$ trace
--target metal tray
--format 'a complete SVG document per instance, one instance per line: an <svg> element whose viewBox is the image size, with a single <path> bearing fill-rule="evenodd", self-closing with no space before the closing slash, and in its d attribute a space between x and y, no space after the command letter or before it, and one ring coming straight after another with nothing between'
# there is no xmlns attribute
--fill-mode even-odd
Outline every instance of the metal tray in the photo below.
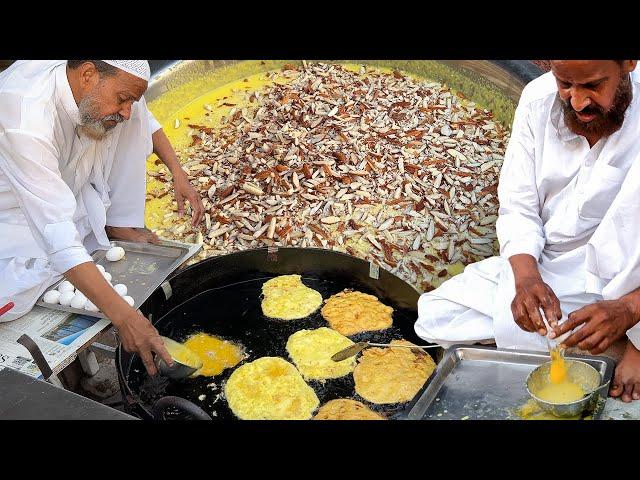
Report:
<svg viewBox="0 0 640 480"><path fill-rule="evenodd" d="M134 308L138 309L164 280L178 267L193 256L201 247L200 245L163 240L158 244L139 243L122 241L110 241L111 246L119 246L125 249L125 256L122 260L115 262L108 261L105 257L107 249L98 249L90 254L96 263L103 266L112 276L112 284L124 283L127 287L128 293L134 300ZM84 315L102 318L107 318L102 312L90 312L86 310L45 303L42 295L36 304L42 307ZM55 289L65 279L61 279L46 290Z"/></svg>
<svg viewBox="0 0 640 480"><path fill-rule="evenodd" d="M479 419L493 420L520 419L516 411L531 399L527 392L525 383L528 374L539 365L551 360L547 352L521 351L482 346L454 345L447 349L434 375L409 406L406 419L454 420ZM579 355L567 355L566 358L584 361L598 370L602 377L601 384L611 379L615 364L613 360L606 357ZM598 402L591 416L594 419L600 418L606 398L606 394Z"/></svg>

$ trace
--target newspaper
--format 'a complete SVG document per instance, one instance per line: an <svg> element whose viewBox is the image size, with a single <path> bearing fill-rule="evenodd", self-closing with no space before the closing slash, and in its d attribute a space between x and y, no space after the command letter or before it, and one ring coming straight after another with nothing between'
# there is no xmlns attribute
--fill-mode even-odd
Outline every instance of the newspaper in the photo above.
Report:
<svg viewBox="0 0 640 480"><path fill-rule="evenodd" d="M58 373L75 359L79 350L94 338L109 327L111 323L109 319L105 319L49 309L36 306L28 313L15 321L0 323L0 370L6 367L14 369L36 378L42 378L42 374L26 347L16 342L24 333L30 336L42 351L44 357L54 373Z"/></svg>
<svg viewBox="0 0 640 480"><path fill-rule="evenodd" d="M24 334L29 335L39 347L53 372L57 374L75 359L78 351L111 325L110 320L101 318L76 314L52 309L36 305L30 312L16 320L9 322L0 322L0 369L7 367L17 370L37 378L42 378L42 374L26 348L16 341ZM172 241L163 239L160 245L179 246L187 250L179 259L182 265L176 265L170 270L164 271L161 278L156 275L154 281L158 286L175 270L180 268L201 249L202 245ZM150 295L154 289L150 288L146 293Z"/></svg>

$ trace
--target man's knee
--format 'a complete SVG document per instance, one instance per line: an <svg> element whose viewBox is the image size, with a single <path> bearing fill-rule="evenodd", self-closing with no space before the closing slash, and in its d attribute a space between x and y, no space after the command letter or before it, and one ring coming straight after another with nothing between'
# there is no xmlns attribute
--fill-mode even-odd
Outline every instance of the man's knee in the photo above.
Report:
<svg viewBox="0 0 640 480"><path fill-rule="evenodd" d="M430 295L423 294L418 301L418 313L420 320L431 321L435 321L450 320L468 310L468 308L447 299L435 297Z"/></svg>

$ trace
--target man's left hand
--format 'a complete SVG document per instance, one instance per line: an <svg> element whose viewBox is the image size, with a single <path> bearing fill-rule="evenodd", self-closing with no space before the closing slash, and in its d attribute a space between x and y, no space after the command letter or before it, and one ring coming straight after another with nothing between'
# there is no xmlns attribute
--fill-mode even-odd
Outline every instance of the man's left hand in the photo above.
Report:
<svg viewBox="0 0 640 480"><path fill-rule="evenodd" d="M187 177L183 175L179 175L174 177L173 183L175 196L178 208L178 213L183 216L184 212L184 204L185 200L188 200L191 206L192 212L192 226L196 226L201 222L204 215L204 206L201 197L189 181Z"/></svg>
<svg viewBox="0 0 640 480"><path fill-rule="evenodd" d="M109 239L112 240L121 240L139 243L149 243L158 244L160 240L157 235L146 228L128 227L118 227L106 226L105 230Z"/></svg>
<svg viewBox="0 0 640 480"><path fill-rule="evenodd" d="M567 321L555 328L548 338L556 338L580 325L585 324L561 343L567 347L576 346L593 354L599 354L603 352L613 343L624 335L636 322L634 313L631 305L623 299L598 302L585 306L569 314Z"/></svg>

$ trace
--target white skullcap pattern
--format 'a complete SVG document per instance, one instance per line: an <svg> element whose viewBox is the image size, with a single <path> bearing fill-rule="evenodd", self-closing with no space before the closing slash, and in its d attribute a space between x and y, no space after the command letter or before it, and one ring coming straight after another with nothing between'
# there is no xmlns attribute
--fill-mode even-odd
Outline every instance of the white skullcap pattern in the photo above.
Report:
<svg viewBox="0 0 640 480"><path fill-rule="evenodd" d="M122 70L142 79L148 82L150 79L150 69L149 64L147 60L101 60L104 62Z"/></svg>

